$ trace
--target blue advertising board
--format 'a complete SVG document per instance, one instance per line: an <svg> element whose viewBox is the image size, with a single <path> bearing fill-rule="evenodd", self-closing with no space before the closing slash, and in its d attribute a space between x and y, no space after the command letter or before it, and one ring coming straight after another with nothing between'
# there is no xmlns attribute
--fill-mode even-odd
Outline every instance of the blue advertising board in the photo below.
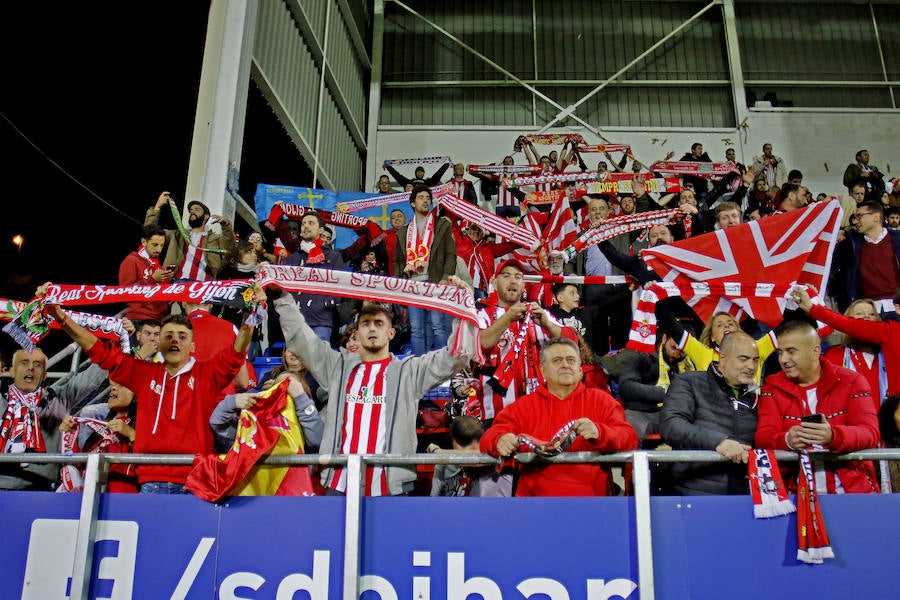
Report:
<svg viewBox="0 0 900 600"><path fill-rule="evenodd" d="M526 598L557 600L639 599L633 498L548 499L412 498L365 498L362 505L360 560L360 597L364 600L496 600ZM344 518L344 499L337 497L297 498L237 498L219 506L188 496L106 495L102 497L91 586L91 598L190 598L215 599L300 598L335 600L342 597ZM896 597L893 570L900 559L900 497L888 495L822 496L822 506L836 558L816 566L797 562L795 516L753 520L749 497L651 498L656 598L665 599ZM73 557L80 496L67 494L7 492L0 494L0 533L4 542L0 573L6 582L0 597L49 600L66 598Z"/></svg>

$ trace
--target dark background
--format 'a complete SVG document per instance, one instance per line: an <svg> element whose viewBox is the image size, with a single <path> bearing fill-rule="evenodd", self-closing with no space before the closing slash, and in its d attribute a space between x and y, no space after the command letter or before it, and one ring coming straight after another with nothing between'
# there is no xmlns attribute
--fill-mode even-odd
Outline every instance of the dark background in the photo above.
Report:
<svg viewBox="0 0 900 600"><path fill-rule="evenodd" d="M0 9L0 41L4 58L2 91L0 95L0 197L3 209L0 224L0 297L27 301L41 282L117 284L118 263L139 244L144 213L165 189L180 203L185 190L209 8L209 1L162 1L149 3L107 2L79 3L46 2L4 3ZM251 81L240 180L240 194L251 204L257 183L310 186L312 174ZM6 334L1 334L0 349L7 358L14 345ZM109 314L123 307L111 304L89 310ZM10 239L18 233L25 238L20 251Z"/></svg>

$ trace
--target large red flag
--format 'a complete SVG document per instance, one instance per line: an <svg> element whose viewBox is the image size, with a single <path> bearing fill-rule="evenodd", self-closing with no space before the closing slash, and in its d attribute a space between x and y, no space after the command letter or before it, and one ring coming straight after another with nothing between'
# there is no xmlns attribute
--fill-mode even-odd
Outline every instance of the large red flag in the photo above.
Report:
<svg viewBox="0 0 900 600"><path fill-rule="evenodd" d="M255 466L257 461L270 454L302 454L303 438L299 422L296 417L294 401L287 391L290 381L286 379L279 384L257 395L257 403L253 408L241 411L235 442L225 455L197 455L186 482L186 489L201 498L214 503L226 496L249 495L314 495L311 478L307 467L279 467Z"/></svg>
<svg viewBox="0 0 900 600"><path fill-rule="evenodd" d="M531 211L525 216L519 226L525 228L541 240L540 246L533 252L523 248L517 249L512 253L514 257L535 273L539 273L547 268L549 253L554 250L561 250L571 246L578 234L578 229L574 221L568 197L564 195L553 206L549 213Z"/></svg>
<svg viewBox="0 0 900 600"><path fill-rule="evenodd" d="M830 271L832 253L842 218L840 202L835 200L825 203L816 203L805 208L773 216L661 246L644 250L642 256L649 266L666 281L674 282L681 289L682 296L705 322L717 311L726 311L736 315L743 312L772 327L781 322L787 299L782 295L766 294L772 285L799 283L812 285L824 291ZM724 285L741 284L752 287L756 293L721 296L713 296L692 292L691 285L699 282Z"/></svg>

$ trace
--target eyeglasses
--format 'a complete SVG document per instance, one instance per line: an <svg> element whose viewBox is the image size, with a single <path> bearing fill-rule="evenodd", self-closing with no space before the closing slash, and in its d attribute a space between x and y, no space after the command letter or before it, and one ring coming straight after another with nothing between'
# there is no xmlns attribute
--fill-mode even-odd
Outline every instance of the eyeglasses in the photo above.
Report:
<svg viewBox="0 0 900 600"><path fill-rule="evenodd" d="M874 214L875 213L869 212L866 212L862 213L855 213L855 215L853 215L857 218L861 218L863 216Z"/></svg>

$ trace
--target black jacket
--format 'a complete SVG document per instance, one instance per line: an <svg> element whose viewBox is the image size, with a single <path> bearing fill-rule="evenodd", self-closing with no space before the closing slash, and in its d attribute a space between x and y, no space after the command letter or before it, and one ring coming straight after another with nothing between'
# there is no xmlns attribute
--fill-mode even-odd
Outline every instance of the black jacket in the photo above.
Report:
<svg viewBox="0 0 900 600"><path fill-rule="evenodd" d="M662 439L676 450L714 450L725 439L731 439L752 446L757 426L757 386L746 386L737 397L717 370L717 363L713 362L705 372L682 373L670 386L662 411L660 429ZM747 465L728 463L674 463L671 473L676 493L687 495L722 494L748 494Z"/></svg>

